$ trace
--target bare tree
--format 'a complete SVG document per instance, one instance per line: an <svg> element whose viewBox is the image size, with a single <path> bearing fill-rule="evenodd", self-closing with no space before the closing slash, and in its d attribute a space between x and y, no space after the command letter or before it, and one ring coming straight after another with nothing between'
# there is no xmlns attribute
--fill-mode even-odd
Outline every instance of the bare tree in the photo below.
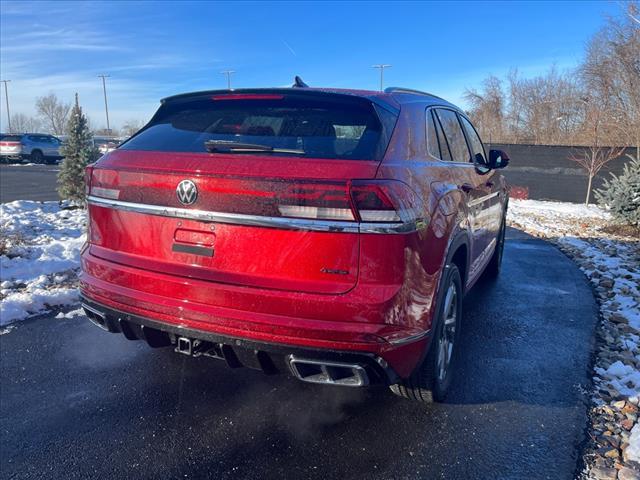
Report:
<svg viewBox="0 0 640 480"><path fill-rule="evenodd" d="M593 36L587 47L585 60L579 72L585 90L605 104L610 116L611 134L615 136L609 140L610 144L636 144L636 156L640 156L640 26L637 22L639 8L637 2L630 2L626 4L627 14L618 18L608 18L605 26Z"/></svg>
<svg viewBox="0 0 640 480"><path fill-rule="evenodd" d="M131 119L126 121L120 130L120 134L124 137L130 137L143 127L145 123L141 120Z"/></svg>
<svg viewBox="0 0 640 480"><path fill-rule="evenodd" d="M619 157L624 153L626 146L610 146L611 142L616 136L613 132L617 131L617 125L611 121L610 109L607 108L607 99L589 97L581 99L584 106L584 123L589 134L586 139L589 146L573 150L568 160L574 161L584 169L588 177L585 205L589 205L593 179L606 164ZM609 146L605 146L604 140Z"/></svg>
<svg viewBox="0 0 640 480"><path fill-rule="evenodd" d="M528 79L520 78L516 70L509 73L509 101L507 117L508 121L507 128L518 141L537 144L554 144L566 142L569 137L577 130L574 99L577 95L578 87L575 82L569 74L559 72L553 66L547 74Z"/></svg>
<svg viewBox="0 0 640 480"><path fill-rule="evenodd" d="M589 205L593 179L606 164L615 159L621 156L624 151L624 147L610 147L592 146L578 149L569 156L569 160L573 161L580 165L585 171L588 177L587 192L586 194L585 205Z"/></svg>
<svg viewBox="0 0 640 480"><path fill-rule="evenodd" d="M482 138L490 143L495 141L502 142L506 141L505 135L504 122L505 98L502 88L502 82L496 77L492 75L484 79L482 90L468 89L464 93L463 97L470 106L469 114L479 131Z"/></svg>
<svg viewBox="0 0 640 480"><path fill-rule="evenodd" d="M19 133L34 133L39 131L41 127L41 122L37 118L31 117L21 113L18 113L11 116L11 122L12 130Z"/></svg>
<svg viewBox="0 0 640 480"><path fill-rule="evenodd" d="M640 8L637 2L624 3L626 10L625 14L606 19L606 25L591 38L581 65L576 71L560 72L553 67L544 75L531 78L522 78L515 69L510 71L506 79L505 95L502 91L502 81L494 76L487 77L479 90L469 89L465 92L465 99L469 107L469 114L478 125L483 137L492 141L521 143L583 145L587 147L636 145L636 157L640 157L640 25L637 20L639 16ZM601 109L596 118L594 114L596 105ZM590 100L590 104L585 103L586 98ZM596 135L598 142L594 143Z"/></svg>
<svg viewBox="0 0 640 480"><path fill-rule="evenodd" d="M60 101L56 95L51 92L49 95L37 98L36 103L36 108L43 121L45 128L51 133L58 135L64 133L68 116L71 109L71 104Z"/></svg>
<svg viewBox="0 0 640 480"><path fill-rule="evenodd" d="M92 134L94 135L101 136L108 136L106 137L114 136L118 136L119 133L117 129L111 128L110 129L104 128L99 128L101 129L93 130Z"/></svg>

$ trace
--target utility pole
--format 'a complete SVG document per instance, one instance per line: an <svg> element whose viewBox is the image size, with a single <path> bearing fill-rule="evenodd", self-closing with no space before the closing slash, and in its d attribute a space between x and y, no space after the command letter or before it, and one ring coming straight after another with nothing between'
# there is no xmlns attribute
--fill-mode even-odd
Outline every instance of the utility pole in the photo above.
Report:
<svg viewBox="0 0 640 480"><path fill-rule="evenodd" d="M1 80L2 83L4 83L5 96L6 104L7 115L8 129L8 133L12 133L10 117L9 102L8 94L7 85L11 80Z"/></svg>
<svg viewBox="0 0 640 480"><path fill-rule="evenodd" d="M106 84L105 79L110 77L109 75L102 74L97 76L102 79L103 89L105 107L106 119L107 127L107 131L111 134L110 124L109 122L108 107L106 89Z"/></svg>
<svg viewBox="0 0 640 480"><path fill-rule="evenodd" d="M231 75L235 73L237 73L233 70L225 70L220 72L221 74L226 75L227 79L227 87L230 91L231 89Z"/></svg>
<svg viewBox="0 0 640 480"><path fill-rule="evenodd" d="M384 77L384 69L392 67L392 65L388 64L375 64L377 65L372 65L372 68L376 68L380 70L380 89L381 93L383 91Z"/></svg>

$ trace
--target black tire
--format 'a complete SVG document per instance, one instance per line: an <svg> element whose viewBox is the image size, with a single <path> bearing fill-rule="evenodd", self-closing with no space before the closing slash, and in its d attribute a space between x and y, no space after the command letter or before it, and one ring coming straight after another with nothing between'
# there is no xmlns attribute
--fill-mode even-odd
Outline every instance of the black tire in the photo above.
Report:
<svg viewBox="0 0 640 480"><path fill-rule="evenodd" d="M30 155L30 159L33 163L40 164L44 163L44 156L41 150L33 150Z"/></svg>
<svg viewBox="0 0 640 480"><path fill-rule="evenodd" d="M399 396L424 403L443 402L446 398L454 373L457 348L460 332L462 313L462 284L459 269L455 264L451 263L446 266L443 279L438 297L438 312L434 323L435 328L426 358L410 377L397 384L391 386L390 389ZM450 292L454 292L455 298L449 298ZM453 308L453 324L445 322L450 322ZM444 365L443 361L445 356L448 357Z"/></svg>
<svg viewBox="0 0 640 480"><path fill-rule="evenodd" d="M500 274L504 248L506 227L506 222L504 218L503 218L499 234L497 240L496 247L492 256L486 268L485 267L484 277L489 279L493 279L497 278Z"/></svg>

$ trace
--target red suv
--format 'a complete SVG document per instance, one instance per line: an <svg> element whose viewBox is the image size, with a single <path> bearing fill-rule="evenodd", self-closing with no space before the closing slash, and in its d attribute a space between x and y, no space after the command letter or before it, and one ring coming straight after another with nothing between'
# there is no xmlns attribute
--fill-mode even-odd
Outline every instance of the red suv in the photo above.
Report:
<svg viewBox="0 0 640 480"><path fill-rule="evenodd" d="M86 169L89 217L88 240L82 254L81 295L88 318L108 332L122 332L127 339L145 339L151 347L173 346L178 353L222 359L231 367L249 366L268 373L289 372L303 381L345 386L388 385L399 395L423 401L443 400L451 380L453 361L460 333L462 298L483 273L497 275L503 251L507 190L503 177L495 171L509 163L505 153L492 150L488 155L476 131L462 111L439 97L421 92L391 87L384 92L304 88L196 92L165 98L150 123L130 139Z"/></svg>

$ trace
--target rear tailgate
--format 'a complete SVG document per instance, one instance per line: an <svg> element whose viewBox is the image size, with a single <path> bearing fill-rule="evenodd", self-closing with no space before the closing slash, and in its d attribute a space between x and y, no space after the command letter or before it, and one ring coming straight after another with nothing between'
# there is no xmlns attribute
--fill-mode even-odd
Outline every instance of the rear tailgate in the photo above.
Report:
<svg viewBox="0 0 640 480"><path fill-rule="evenodd" d="M259 217L272 218L278 202L288 193L333 188L336 196L347 195L346 179L366 175L374 176L378 163L325 160L322 169L318 161L296 161L294 165L274 159L254 158L218 158L215 162L197 155L118 151L112 153L93 170L91 191L105 198L90 205L91 227L91 253L101 258L136 267L188 277L239 285L323 293L344 293L355 285L358 272L358 233L350 231L332 232L288 228L286 224L261 226ZM184 179L191 180L198 190L197 200L191 207L181 204L175 189ZM114 208L104 204L108 196L116 197L119 203L164 207L158 211ZM214 219L204 221L196 219L200 212L207 212ZM252 176L267 169L271 174L269 179ZM239 220L232 215L246 215L247 211L253 212ZM193 218L186 218L185 211L193 212ZM252 210L244 209L249 203Z"/></svg>
<svg viewBox="0 0 640 480"><path fill-rule="evenodd" d="M358 276L359 235L350 206L349 187L351 179L374 179L380 158L346 158L332 151L332 158L277 156L272 153L206 153L201 137L196 145L190 137L193 132L178 122L185 120L182 109L180 121L173 121L170 128L180 130L168 148L165 136L150 129L146 144L144 137L102 157L93 170L91 180L90 223L90 254L121 264L191 278L244 286L329 294L345 293L355 286ZM255 140L276 142L281 141L272 130L280 128L273 120L262 120L265 126L252 126ZM233 140L246 131L240 118L215 127ZM319 136L310 135L315 143L304 137L305 150L314 149L321 155L326 144L318 141ZM155 121L166 131L166 126L156 116ZM143 149L149 145L158 147L153 151ZM332 141L339 143L337 133ZM191 116L203 113L190 111ZM180 151L166 151L169 147Z"/></svg>
<svg viewBox="0 0 640 480"><path fill-rule="evenodd" d="M5 155L13 155L20 154L22 150L21 137L16 135L5 135L0 138L0 154Z"/></svg>

